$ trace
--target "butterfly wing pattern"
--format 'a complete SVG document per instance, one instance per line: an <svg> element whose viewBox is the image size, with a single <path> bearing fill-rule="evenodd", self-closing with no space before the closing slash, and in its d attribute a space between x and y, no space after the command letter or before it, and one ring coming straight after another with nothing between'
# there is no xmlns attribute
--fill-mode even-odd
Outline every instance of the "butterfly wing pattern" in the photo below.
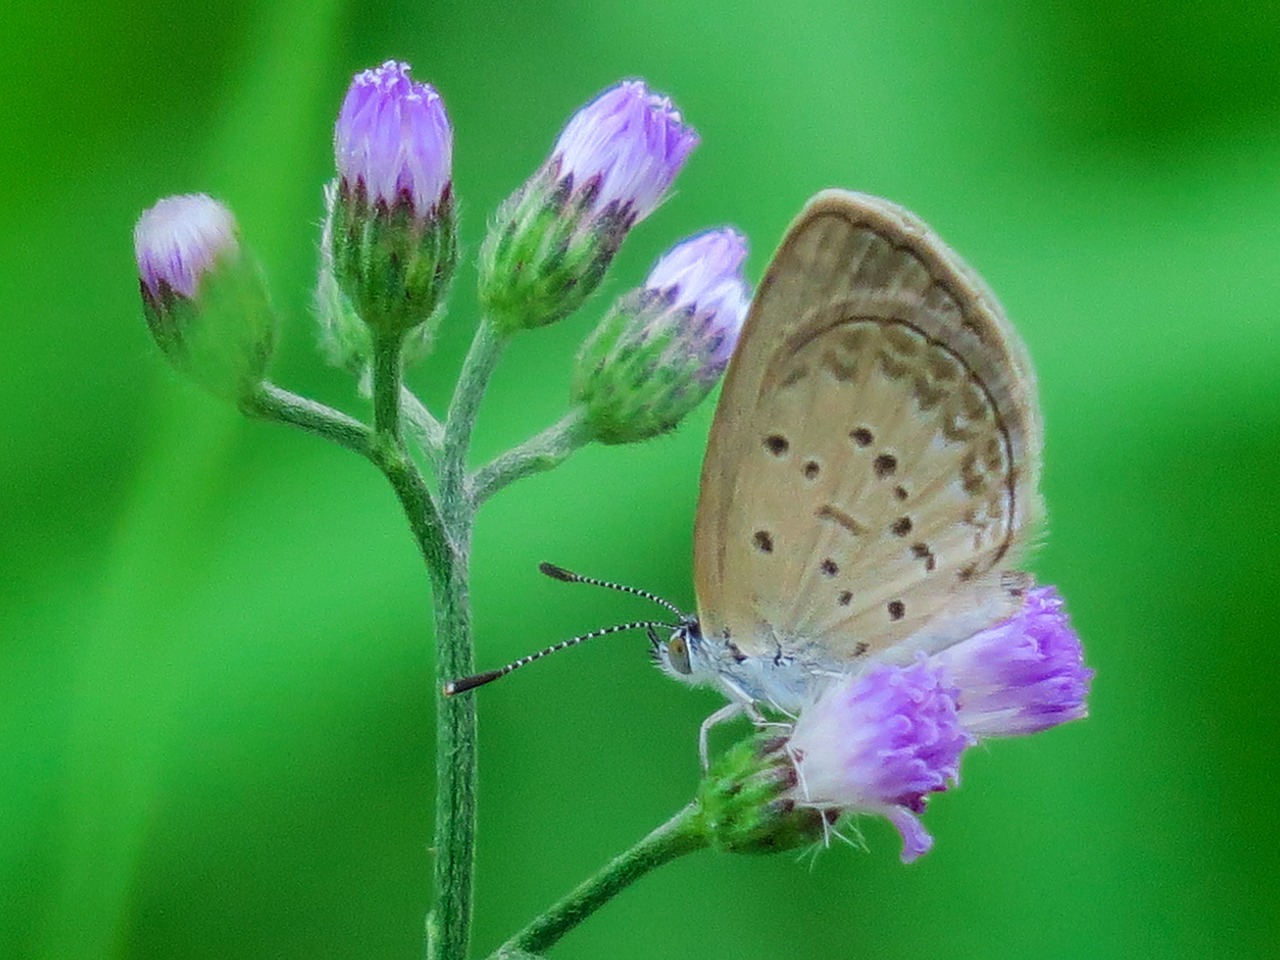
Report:
<svg viewBox="0 0 1280 960"><path fill-rule="evenodd" d="M791 226L760 284L724 383L704 464L695 533L695 580L704 663L733 695L797 710L819 677L847 672L873 659L906 661L918 650L939 650L1015 613L1029 579L1012 568L1040 512L1038 485L1042 439L1034 377L1025 349L995 299L978 277L915 216L885 200L835 189L814 196Z"/></svg>

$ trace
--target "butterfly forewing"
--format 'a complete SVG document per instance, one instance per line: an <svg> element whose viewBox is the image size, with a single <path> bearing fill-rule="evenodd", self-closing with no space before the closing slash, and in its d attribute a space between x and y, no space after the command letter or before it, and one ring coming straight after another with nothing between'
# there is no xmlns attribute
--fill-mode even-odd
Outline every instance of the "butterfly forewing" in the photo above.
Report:
<svg viewBox="0 0 1280 960"><path fill-rule="evenodd" d="M833 190L814 198L791 227L760 285L726 378L704 465L695 536L695 573L702 627L707 636L727 637L747 656L792 655L836 666L864 657L943 647L1014 612L1020 579L1003 577L1039 510L1037 489L1041 434L1031 370L1023 348L992 295L953 252L912 215L880 199Z"/></svg>

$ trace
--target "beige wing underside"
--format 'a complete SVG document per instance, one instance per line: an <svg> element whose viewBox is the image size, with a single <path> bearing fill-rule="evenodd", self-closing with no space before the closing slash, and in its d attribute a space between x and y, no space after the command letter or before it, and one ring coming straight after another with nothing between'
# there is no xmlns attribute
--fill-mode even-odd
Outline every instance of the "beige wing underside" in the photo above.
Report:
<svg viewBox="0 0 1280 960"><path fill-rule="evenodd" d="M983 282L917 218L887 201L845 191L825 191L811 200L787 232L756 294L719 400L703 470L695 534L695 580L703 635L728 638L746 655L785 653L838 664L873 655L904 656L916 649L939 649L1013 613L1024 578L1006 572L1039 512L1038 482L1042 437L1034 378L1024 347Z"/></svg>

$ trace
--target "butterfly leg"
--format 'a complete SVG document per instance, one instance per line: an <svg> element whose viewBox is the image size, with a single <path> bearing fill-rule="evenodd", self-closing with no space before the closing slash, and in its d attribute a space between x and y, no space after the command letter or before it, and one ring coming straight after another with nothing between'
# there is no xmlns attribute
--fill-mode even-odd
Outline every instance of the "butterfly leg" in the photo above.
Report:
<svg viewBox="0 0 1280 960"><path fill-rule="evenodd" d="M748 712L749 702L735 700L729 702L706 718L700 727L699 736L699 749L702 771L705 775L709 768L709 732L713 726L731 719L744 712Z"/></svg>

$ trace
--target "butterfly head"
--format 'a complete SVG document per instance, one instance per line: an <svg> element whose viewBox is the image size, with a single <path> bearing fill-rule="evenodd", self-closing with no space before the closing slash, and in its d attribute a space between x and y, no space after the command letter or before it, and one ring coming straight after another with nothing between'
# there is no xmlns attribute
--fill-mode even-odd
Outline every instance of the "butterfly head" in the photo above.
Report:
<svg viewBox="0 0 1280 960"><path fill-rule="evenodd" d="M663 671L679 680L693 684L704 683L715 675L697 618L691 614L683 617L667 639L663 640L654 632L649 633L653 657Z"/></svg>

